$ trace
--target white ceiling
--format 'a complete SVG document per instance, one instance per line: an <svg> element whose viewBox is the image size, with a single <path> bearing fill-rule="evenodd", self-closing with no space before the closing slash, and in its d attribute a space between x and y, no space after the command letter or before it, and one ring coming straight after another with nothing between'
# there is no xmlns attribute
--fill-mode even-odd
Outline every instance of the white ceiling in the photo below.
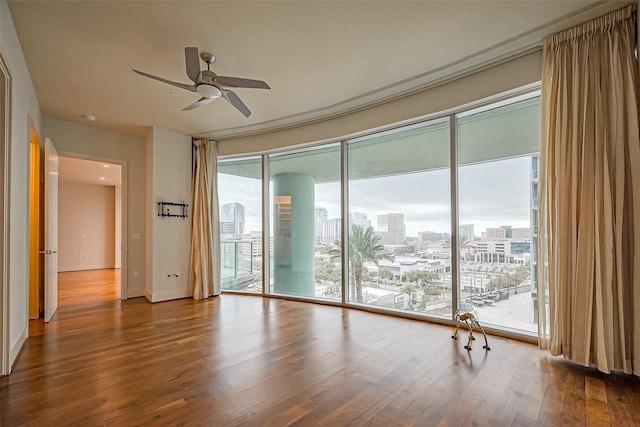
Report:
<svg viewBox="0 0 640 427"><path fill-rule="evenodd" d="M86 184L115 186L121 184L121 166L116 164L112 164L87 160L60 156L59 159L59 165L58 180Z"/></svg>
<svg viewBox="0 0 640 427"><path fill-rule="evenodd" d="M82 121L85 114L98 116L93 125L143 135L152 125L191 135L223 138L277 129L336 116L426 88L447 78L537 49L545 36L631 3L605 1L477 1L368 2L364 1L233 2L203 1L12 1L8 2L43 113L69 121ZM272 90L240 89L234 90L254 113L247 119L222 99L193 111L181 112L182 108L197 100L199 96L135 74L132 68L182 83L191 83L185 73L184 46L195 46L218 57L212 68L217 74L266 80Z"/></svg>

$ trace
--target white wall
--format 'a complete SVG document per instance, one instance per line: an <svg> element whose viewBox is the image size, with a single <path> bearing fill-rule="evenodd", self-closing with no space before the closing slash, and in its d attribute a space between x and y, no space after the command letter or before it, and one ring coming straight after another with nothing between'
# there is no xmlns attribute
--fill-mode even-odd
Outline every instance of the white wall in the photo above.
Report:
<svg viewBox="0 0 640 427"><path fill-rule="evenodd" d="M153 302L186 297L189 296L188 286L189 278L188 272L190 259L191 225L191 207L190 205L187 219L173 218L162 218L157 215L157 203L164 197L165 201L177 203L184 201L191 205L191 138L187 136L159 128L153 128L146 139L147 153L147 229L151 231L147 245L147 261L148 269L146 291L147 298ZM179 277L166 277L177 272Z"/></svg>
<svg viewBox="0 0 640 427"><path fill-rule="evenodd" d="M67 156L82 155L88 158L92 156L97 158L118 160L126 163L127 179L126 202L127 251L124 255L126 262L127 286L126 293L129 298L144 295L145 277L145 167L145 140L141 137L128 135L113 131L44 116L43 121L43 131L45 136L49 137L59 152ZM133 237L137 234L139 239Z"/></svg>
<svg viewBox="0 0 640 427"><path fill-rule="evenodd" d="M8 256L10 257L9 286L9 340L10 352L9 363L13 363L28 334L28 288L29 198L29 118L31 119L42 142L41 115L37 98L6 1L2 0L0 4L0 50L7 64L12 80L12 87L10 161L11 165L9 189L10 206L9 219L10 223L9 240L10 244Z"/></svg>
<svg viewBox="0 0 640 427"><path fill-rule="evenodd" d="M443 111L539 81L541 76L542 52L536 52L436 87L424 91L416 94L354 113L321 122L268 133L219 141L219 156L260 152L293 145L338 138Z"/></svg>
<svg viewBox="0 0 640 427"><path fill-rule="evenodd" d="M116 223L115 206L115 187L63 181L59 181L58 194L59 223L58 228L58 272L110 268L115 268L115 227Z"/></svg>

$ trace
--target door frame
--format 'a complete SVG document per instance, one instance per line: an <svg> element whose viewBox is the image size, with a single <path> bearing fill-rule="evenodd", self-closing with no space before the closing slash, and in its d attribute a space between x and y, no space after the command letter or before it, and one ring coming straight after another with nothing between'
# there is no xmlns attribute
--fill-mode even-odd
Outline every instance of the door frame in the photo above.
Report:
<svg viewBox="0 0 640 427"><path fill-rule="evenodd" d="M68 157L83 160L114 164L121 166L121 192L120 199L121 235L121 261L120 266L121 300L127 299L128 295L128 268L127 263L128 255L128 251L127 202L128 186L127 175L127 161L125 160L94 155L76 152L59 150L58 155L62 157Z"/></svg>
<svg viewBox="0 0 640 427"><path fill-rule="evenodd" d="M44 236L41 232L43 225L42 221L44 216L41 211L44 197L43 190L43 171L40 166L43 155L42 150L42 145L36 128L31 117L28 117L29 131L29 176L29 256L28 261L29 265L28 308L27 324L31 320L39 318L40 310L40 303L44 293L40 291L40 287L43 283L42 271L40 267L42 255L39 253L43 240ZM37 151L36 159L33 158L32 150L35 144ZM34 318L32 313L33 304L35 304L36 313ZM34 207L33 198L37 194L37 199ZM38 238L33 242L34 236ZM35 260L35 272L33 263ZM34 195L34 185L36 190ZM37 290L32 289L35 286Z"/></svg>
<svg viewBox="0 0 640 427"><path fill-rule="evenodd" d="M4 57L0 51L0 69L4 82L2 89L3 96L0 102L0 129L5 129L0 136L0 148L2 160L0 175L2 206L0 213L0 255L2 259L0 281L0 376L10 374L9 335L9 307L10 249L9 245L10 239L9 231L10 227L10 157L11 135L11 121L12 99L11 95L12 79Z"/></svg>

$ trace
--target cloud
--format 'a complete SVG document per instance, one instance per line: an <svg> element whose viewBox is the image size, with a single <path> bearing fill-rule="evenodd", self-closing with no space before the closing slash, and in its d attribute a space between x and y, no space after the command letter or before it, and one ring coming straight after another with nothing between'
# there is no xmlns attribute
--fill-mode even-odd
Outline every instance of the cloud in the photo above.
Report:
<svg viewBox="0 0 640 427"><path fill-rule="evenodd" d="M405 225L408 236L416 236L419 231L450 232L450 169L440 169L425 172L349 181L349 211L366 213L375 228L377 215L389 213L404 213ZM474 224L477 236L488 227L507 225L515 227L528 227L530 220L530 157L521 157L460 167L458 171L459 224ZM261 185L260 180L220 174L219 191L221 204L235 201L245 205L247 231L261 229ZM317 184L315 188L315 206L328 209L329 218L337 218L341 215L340 182Z"/></svg>

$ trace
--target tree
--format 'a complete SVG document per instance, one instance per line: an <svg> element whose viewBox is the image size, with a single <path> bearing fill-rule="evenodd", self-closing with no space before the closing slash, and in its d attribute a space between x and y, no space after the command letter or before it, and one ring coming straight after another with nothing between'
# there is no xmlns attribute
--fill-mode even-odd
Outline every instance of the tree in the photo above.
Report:
<svg viewBox="0 0 640 427"><path fill-rule="evenodd" d="M409 295L413 292L415 292L417 291L417 287L415 285L411 284L407 284L407 285L402 286L400 290L404 293L408 295Z"/></svg>
<svg viewBox="0 0 640 427"><path fill-rule="evenodd" d="M325 284L325 281L331 279L333 272L336 268L333 264L324 260L320 258L315 258L315 273L316 279L321 281L322 284Z"/></svg>
<svg viewBox="0 0 640 427"><path fill-rule="evenodd" d="M417 283L419 279L419 271L417 270L412 270L410 271L409 271L404 274L404 278L410 283Z"/></svg>
<svg viewBox="0 0 640 427"><path fill-rule="evenodd" d="M465 248L470 246L470 241L467 235L459 235L458 238L458 249L461 250ZM443 247L450 248L451 248L451 239L450 237L445 240Z"/></svg>
<svg viewBox="0 0 640 427"><path fill-rule="evenodd" d="M380 260L393 260L394 257L385 252L384 247L380 242L381 238L375 235L373 227L364 228L354 224L349 234L348 248L348 252L351 281L351 294L354 295L357 302L362 302L362 286L364 262L374 262L377 266ZM340 245L336 248L332 248L329 252L332 259L337 259L341 257Z"/></svg>
<svg viewBox="0 0 640 427"><path fill-rule="evenodd" d="M424 287L425 284L432 284L436 281L440 279L440 275L437 273L425 270L413 270L409 271L405 274L405 278L411 283L420 283L421 287Z"/></svg>
<svg viewBox="0 0 640 427"><path fill-rule="evenodd" d="M382 279L385 286L386 286L387 282L387 280L392 279L394 276L391 270L387 268L383 267L379 269L378 273L378 277Z"/></svg>
<svg viewBox="0 0 640 427"><path fill-rule="evenodd" d="M394 253L399 255L406 254L413 254L415 251L415 245L407 245L405 246L399 247L394 249Z"/></svg>

